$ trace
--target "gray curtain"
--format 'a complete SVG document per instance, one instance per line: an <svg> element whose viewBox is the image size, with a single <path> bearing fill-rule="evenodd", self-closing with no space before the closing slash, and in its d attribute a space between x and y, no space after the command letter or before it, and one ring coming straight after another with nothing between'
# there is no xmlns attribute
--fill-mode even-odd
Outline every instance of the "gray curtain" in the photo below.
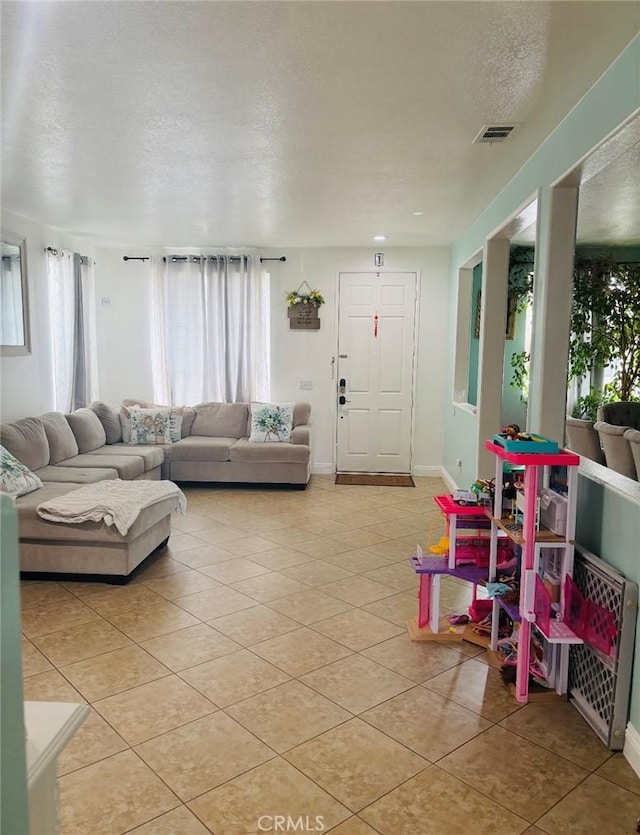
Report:
<svg viewBox="0 0 640 835"><path fill-rule="evenodd" d="M90 401L90 372L86 338L85 303L83 285L83 276L84 270L88 265L88 259L74 252L73 268L74 272L74 342L71 399L71 409L74 410L86 406Z"/></svg>
<svg viewBox="0 0 640 835"><path fill-rule="evenodd" d="M247 256L190 256L169 256L155 263L152 320L152 352L155 402L192 405L203 401L232 402L269 399L269 283L257 260Z"/></svg>

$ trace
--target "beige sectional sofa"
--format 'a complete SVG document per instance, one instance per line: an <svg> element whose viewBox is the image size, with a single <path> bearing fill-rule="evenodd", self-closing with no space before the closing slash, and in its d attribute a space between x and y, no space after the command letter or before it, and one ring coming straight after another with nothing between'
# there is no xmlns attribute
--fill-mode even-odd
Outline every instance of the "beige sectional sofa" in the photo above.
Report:
<svg viewBox="0 0 640 835"><path fill-rule="evenodd" d="M267 483L306 487L310 476L310 404L302 402L296 403L293 412L293 426L290 443L251 443L249 439L251 432L250 403L218 403L208 402L182 410L182 436L179 441L160 447L164 454L162 477L178 482ZM108 446L104 449L140 449L124 443L122 436L121 409L100 402L89 404L103 422ZM124 407L150 408L154 405L142 400L129 399L122 402Z"/></svg>
<svg viewBox="0 0 640 835"><path fill-rule="evenodd" d="M295 405L290 443L249 443L251 420L249 404L204 403L182 411L182 437L174 443L164 445L133 445L123 442L121 407L95 402L68 415L54 412L0 425L0 443L42 480L44 486L17 499L19 526L21 572L43 576L51 574L80 575L125 582L146 556L166 542L170 534L170 514L175 504L166 499L144 509L125 537L102 523L62 524L41 519L36 512L38 504L84 485L107 479L139 480L163 478L181 482L276 483L305 488L310 472L309 425L310 406L302 402ZM141 401L124 401L144 408L152 405Z"/></svg>
<svg viewBox="0 0 640 835"><path fill-rule="evenodd" d="M163 455L161 450L149 447L134 449L107 449L103 425L92 410L81 409L68 416L55 412L0 425L0 444L41 479L44 487L17 498L20 546L20 566L23 573L44 576L51 574L78 575L125 580L145 557L168 540L170 533L170 514L176 503L167 498L143 509L135 523L125 536L102 523L86 522L75 525L54 523L41 519L36 512L37 505L87 484L119 478L125 480L151 479L159 480Z"/></svg>

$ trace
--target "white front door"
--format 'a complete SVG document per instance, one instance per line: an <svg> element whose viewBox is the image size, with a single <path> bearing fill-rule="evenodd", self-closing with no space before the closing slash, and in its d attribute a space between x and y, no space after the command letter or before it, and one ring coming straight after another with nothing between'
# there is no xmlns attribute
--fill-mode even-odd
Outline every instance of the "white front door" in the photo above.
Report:
<svg viewBox="0 0 640 835"><path fill-rule="evenodd" d="M337 391L338 407L337 430L337 472L410 473L415 333L415 315L417 282L415 273L341 273L339 280L339 325Z"/></svg>

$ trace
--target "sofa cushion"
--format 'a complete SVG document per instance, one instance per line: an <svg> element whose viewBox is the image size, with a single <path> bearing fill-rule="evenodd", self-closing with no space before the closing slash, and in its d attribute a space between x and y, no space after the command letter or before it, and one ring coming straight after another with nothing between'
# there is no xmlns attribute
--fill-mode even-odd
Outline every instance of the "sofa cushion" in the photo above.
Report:
<svg viewBox="0 0 640 835"><path fill-rule="evenodd" d="M140 399L130 398L122 401L122 407L138 407L146 409L157 408L167 408L171 409L170 431L171 440L175 442L181 438L189 436L196 414L195 409L184 406L172 406L157 404Z"/></svg>
<svg viewBox="0 0 640 835"><path fill-rule="evenodd" d="M40 416L40 419L43 423L49 446L50 454L49 463L54 465L59 461L70 458L78 454L78 445L72 430L63 413L57 412L51 412Z"/></svg>
<svg viewBox="0 0 640 835"><path fill-rule="evenodd" d="M308 446L288 443L253 443L246 439L238 439L231 448L230 460L239 462L304 463L308 462L310 451Z"/></svg>
<svg viewBox="0 0 640 835"><path fill-rule="evenodd" d="M294 404L293 421L293 427L295 427L308 424L311 410L311 405L307 402L297 402Z"/></svg>
<svg viewBox="0 0 640 835"><path fill-rule="evenodd" d="M122 441L122 430L120 420L119 408L106 403L102 401L94 401L89 404L89 408L97 415L102 424L105 431L107 445L114 444Z"/></svg>
<svg viewBox="0 0 640 835"><path fill-rule="evenodd" d="M101 455L108 456L113 455L132 456L141 458L144 462L145 472L162 465L165 459L166 452L170 449L171 445L161 446L162 445L146 446L134 446L127 444L114 444L92 451L91 456Z"/></svg>
<svg viewBox="0 0 640 835"><path fill-rule="evenodd" d="M225 438L240 438L245 436L249 410L248 403L202 403L195 407L196 415L191 431L191 435Z"/></svg>
<svg viewBox="0 0 640 835"><path fill-rule="evenodd" d="M95 412L88 408L81 408L65 416L70 425L78 445L78 452L81 454L89 452L106 444L106 434L102 424Z"/></svg>
<svg viewBox="0 0 640 835"><path fill-rule="evenodd" d="M249 439L250 443L261 443L270 442L274 443L289 442L293 425L293 403L277 404L251 402L251 431Z"/></svg>
<svg viewBox="0 0 640 835"><path fill-rule="evenodd" d="M41 479L2 446L0 446L0 491L16 497L24 495L38 489L43 486Z"/></svg>
<svg viewBox="0 0 640 835"><path fill-rule="evenodd" d="M141 475L145 470L144 462L141 457L137 456L107 455L100 454L96 455L89 453L87 454L81 454L65 461L58 462L58 467L67 467L71 468L78 467L96 467L116 470L122 480L131 480Z"/></svg>
<svg viewBox="0 0 640 835"><path fill-rule="evenodd" d="M146 409L130 407L131 435L129 443L133 445L144 445L167 444L171 443L170 430L170 422L171 412L170 408L162 409Z"/></svg>
<svg viewBox="0 0 640 835"><path fill-rule="evenodd" d="M299 426L306 426L309 420L311 408L311 405L307 402L295 402L293 412L293 427L294 429ZM251 433L251 423L252 419L251 408L248 411L248 419L246 431L242 437L250 437Z"/></svg>
<svg viewBox="0 0 640 835"><path fill-rule="evenodd" d="M58 552L55 558L60 564L52 563L52 569L58 571L74 571L73 567L63 568L62 563L66 555L72 567L76 551L67 546L76 544L81 548L92 543L98 545L91 550L102 558L108 559L108 550L102 550L99 545L118 545L124 542L132 542L141 536L160 520L170 515L175 506L175 496L160 500L143 509L126 536L122 536L114 525L106 525L103 521L97 522L87 521L77 524L67 524L45 520L38 516L36 509L40 504L79 488L81 484L60 484L48 483L38 491L19 498L16 502L18 517L19 534L21 541L29 540L44 543L65 543L67 548Z"/></svg>
<svg viewBox="0 0 640 835"><path fill-rule="evenodd" d="M32 471L37 470L49 464L50 450L43 423L39 418L28 417L12 423L5 423L0 426L0 442L11 454Z"/></svg>
<svg viewBox="0 0 640 835"><path fill-rule="evenodd" d="M217 437L193 436L183 439L177 444L173 445L170 452L171 462L178 461L185 461L202 462L211 461L218 462L230 460L230 452L237 439L232 437Z"/></svg>
<svg viewBox="0 0 640 835"><path fill-rule="evenodd" d="M47 466L37 471L37 474L44 483L84 484L93 483L104 480L109 480L119 478L119 474L115 469L92 467Z"/></svg>

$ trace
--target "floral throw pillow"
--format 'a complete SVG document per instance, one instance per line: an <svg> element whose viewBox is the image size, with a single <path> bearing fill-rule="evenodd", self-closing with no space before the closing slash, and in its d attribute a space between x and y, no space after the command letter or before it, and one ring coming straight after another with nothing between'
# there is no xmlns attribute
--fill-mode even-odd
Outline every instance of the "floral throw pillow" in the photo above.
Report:
<svg viewBox="0 0 640 835"><path fill-rule="evenodd" d="M170 421L171 409L152 409L130 408L131 435L129 443L133 445L145 445L168 444L172 443L170 428Z"/></svg>
<svg viewBox="0 0 640 835"><path fill-rule="evenodd" d="M251 433L248 441L253 443L290 442L293 422L294 403L280 404L268 404L251 402Z"/></svg>
<svg viewBox="0 0 640 835"><path fill-rule="evenodd" d="M34 491L43 486L42 482L38 476L30 470L1 445L0 448L0 491L18 497Z"/></svg>
<svg viewBox="0 0 640 835"><path fill-rule="evenodd" d="M154 413L160 410L170 410L169 427L169 436L171 442L178 442L181 438L184 409L186 407L173 407L157 406L149 408L144 408L138 405L122 406L120 412L120 419L122 431L122 439L124 443L132 443L131 438L131 411L137 410Z"/></svg>

